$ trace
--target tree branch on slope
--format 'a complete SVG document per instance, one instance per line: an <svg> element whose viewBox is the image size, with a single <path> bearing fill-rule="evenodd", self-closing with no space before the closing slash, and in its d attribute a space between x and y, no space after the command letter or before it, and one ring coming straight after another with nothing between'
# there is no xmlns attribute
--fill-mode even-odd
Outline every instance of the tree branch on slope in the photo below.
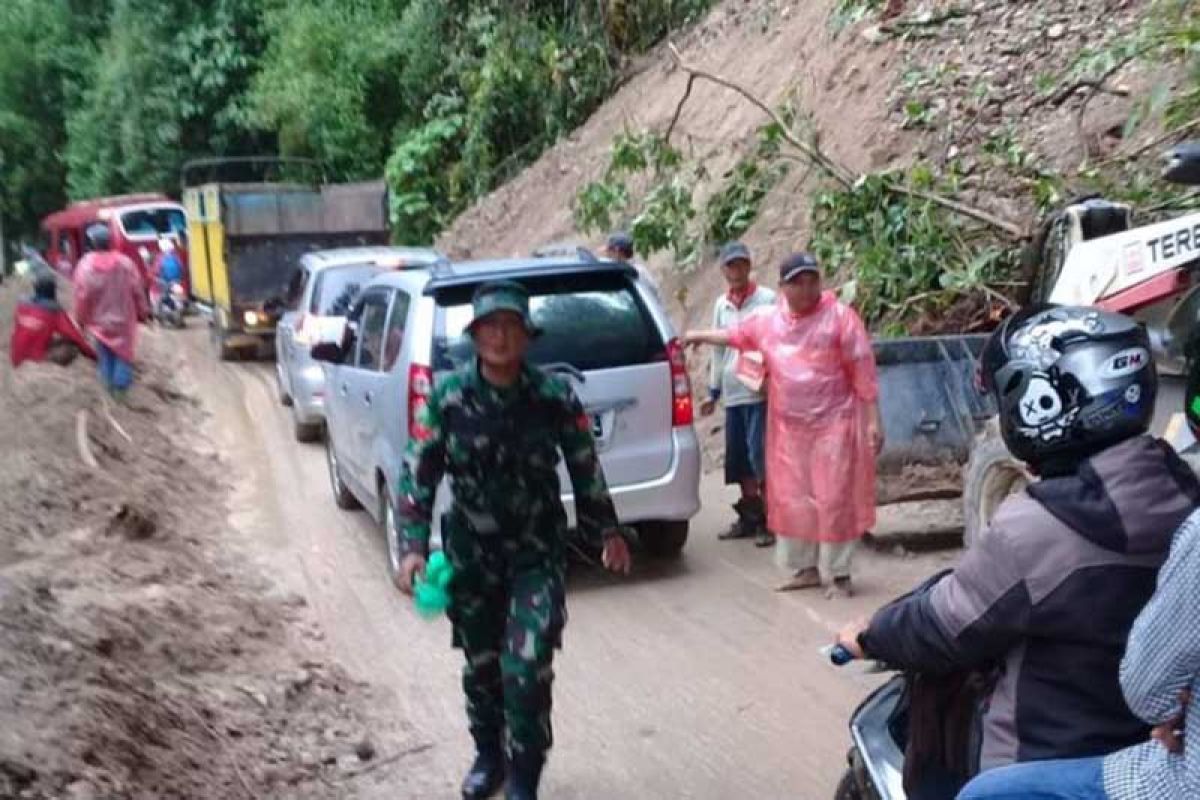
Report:
<svg viewBox="0 0 1200 800"><path fill-rule="evenodd" d="M851 189L861 177L828 157L815 143L807 142L798 137L780 115L750 90L726 78L686 63L674 43L668 43L668 48L677 67L689 76L687 86L667 129L666 136L668 140L676 125L696 79L702 79L734 91L769 117L778 127L784 140L803 154L807 159L846 189ZM888 190L906 196L926 200L953 212L982 222L1014 239L1026 239L1027 233L1021 226L993 215L983 210L935 193L914 189L892 181L887 181Z"/></svg>

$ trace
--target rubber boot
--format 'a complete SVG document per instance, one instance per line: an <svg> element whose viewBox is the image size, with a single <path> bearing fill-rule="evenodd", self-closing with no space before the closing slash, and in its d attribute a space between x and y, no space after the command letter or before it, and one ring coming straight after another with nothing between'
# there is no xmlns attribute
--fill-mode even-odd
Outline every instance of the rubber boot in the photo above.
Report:
<svg viewBox="0 0 1200 800"><path fill-rule="evenodd" d="M760 496L743 500L745 517L744 525L755 537L755 544L759 547L768 547L774 544L775 538L767 528L767 520L764 499Z"/></svg>
<svg viewBox="0 0 1200 800"><path fill-rule="evenodd" d="M538 787L545 761L544 757L518 756L511 761L507 787L505 796L506 800L536 800Z"/></svg>
<svg viewBox="0 0 1200 800"><path fill-rule="evenodd" d="M505 781L505 764L501 748L497 745L477 746L476 757L462 784L462 800L482 800L493 797L499 790Z"/></svg>
<svg viewBox="0 0 1200 800"><path fill-rule="evenodd" d="M718 540L726 540L746 538L754 535L753 527L750 527L747 515L747 506L748 500L744 497L732 506L732 507L739 517L726 532L718 534Z"/></svg>

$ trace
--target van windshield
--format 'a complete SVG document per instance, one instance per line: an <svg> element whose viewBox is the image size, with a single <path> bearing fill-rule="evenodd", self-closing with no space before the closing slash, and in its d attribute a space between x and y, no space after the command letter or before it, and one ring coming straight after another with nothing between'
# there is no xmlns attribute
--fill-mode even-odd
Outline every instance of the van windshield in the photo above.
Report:
<svg viewBox="0 0 1200 800"><path fill-rule="evenodd" d="M317 272L316 282L313 292L310 313L322 316L346 316L352 302L362 287L382 271L380 267L372 264L360 264L327 268Z"/></svg>
<svg viewBox="0 0 1200 800"><path fill-rule="evenodd" d="M179 237L186 235L186 219L183 211L173 206L141 208L123 213L120 217L121 226L127 237L155 237L166 234L175 234Z"/></svg>
<svg viewBox="0 0 1200 800"><path fill-rule="evenodd" d="M531 316L543 333L531 345L527 358L534 364L568 364L582 371L599 370L642 364L665 359L664 341L655 323L630 281L620 274L592 274L530 279L520 281L529 289ZM439 370L455 368L471 357L475 351L466 329L472 318L470 292L461 289L437 296L438 309L434 347L434 369Z"/></svg>

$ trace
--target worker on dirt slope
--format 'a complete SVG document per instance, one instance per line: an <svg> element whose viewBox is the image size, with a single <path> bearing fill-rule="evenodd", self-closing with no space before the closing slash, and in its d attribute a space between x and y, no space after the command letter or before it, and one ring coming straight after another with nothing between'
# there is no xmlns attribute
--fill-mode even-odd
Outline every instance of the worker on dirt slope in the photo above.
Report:
<svg viewBox="0 0 1200 800"><path fill-rule="evenodd" d="M123 399L133 382L133 370L138 322L148 316L148 303L138 268L128 257L112 249L111 233L107 224L97 223L87 227L85 234L92 249L78 263L73 277L76 320L82 329L94 339L101 384L116 399Z"/></svg>
<svg viewBox="0 0 1200 800"><path fill-rule="evenodd" d="M743 384L735 374L739 355L729 347L717 346L712 355L708 387L709 397L699 406L702 417L712 415L718 401L723 402L725 413L725 484L740 486L740 500L733 506L738 518L728 530L717 535L720 540L754 537L757 547L770 547L775 537L768 531L763 490L765 476L766 398L760 389L756 391ZM716 300L713 315L713 328L723 330L735 328L758 310L774 308L776 296L772 290L759 286L751 279L752 263L750 250L740 242L731 242L722 249L719 258L720 269L728 287L727 292Z"/></svg>
<svg viewBox="0 0 1200 800"><path fill-rule="evenodd" d="M509 800L534 799L551 737L552 658L566 620L564 583L567 522L556 471L560 449L572 481L579 530L603 550L603 562L609 570L627 574L631 561L597 457L590 418L566 382L529 364L524 357L532 339L540 333L530 318L528 294L520 284L496 281L479 287L473 299L474 317L468 329L477 357L439 382L418 416L399 490L403 557L398 581L400 590L411 594L414 579L425 567L436 488L446 473L453 483L453 507L442 519L443 546L454 571L449 610L454 644L465 652L463 686L476 757L461 788L466 800L493 796L507 776ZM501 740L507 729L507 759Z"/></svg>
<svg viewBox="0 0 1200 800"><path fill-rule="evenodd" d="M875 458L884 443L878 407L878 383L871 341L858 314L822 289L819 263L806 252L787 257L780 267L780 292L783 298L771 311L752 315L732 329L690 332L683 339L689 346L703 343L762 353L767 373L767 526L778 537L777 554L781 565L793 572L792 578L778 588L782 591L821 587L823 571L831 577L828 597L848 597L851 593L851 564L854 545L875 522Z"/></svg>
<svg viewBox="0 0 1200 800"><path fill-rule="evenodd" d="M10 359L14 368L25 362L49 360L62 364L75 356L71 351L76 346L86 357L96 359L96 353L84 337L76 324L58 302L56 279L51 273L41 272L35 278L33 296L18 303L14 315L14 324L10 345Z"/></svg>
<svg viewBox="0 0 1200 800"><path fill-rule="evenodd" d="M1173 533L1200 504L1200 482L1167 443L1145 435L1153 417L1157 378L1146 329L1124 316L1091 308L1036 306L1010 317L990 338L981 356L980 375L997 403L1002 434L1008 449L1040 478L1024 492L1005 499L980 542L967 551L954 571L878 611L869 623L849 624L838 641L857 656L880 660L896 668L938 676L964 670L1000 668L984 714L980 763L983 771L1017 762L1103 755L1147 740L1151 726L1136 718L1122 697L1118 668L1134 619L1153 594L1157 573L1166 558Z"/></svg>

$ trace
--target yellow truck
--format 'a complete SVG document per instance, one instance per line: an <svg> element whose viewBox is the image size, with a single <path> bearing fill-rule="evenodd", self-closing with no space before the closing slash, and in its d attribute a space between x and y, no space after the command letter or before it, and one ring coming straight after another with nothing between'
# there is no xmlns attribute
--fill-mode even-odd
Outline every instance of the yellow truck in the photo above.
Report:
<svg viewBox="0 0 1200 800"><path fill-rule="evenodd" d="M302 255L315 250L388 243L389 233L386 188L383 181L337 184L284 181L221 181L228 167L280 161L276 159L211 159L185 164L183 198L188 220L188 242L191 294L199 306L209 312L213 344L218 357L225 361L252 352L259 357L271 357L276 323L283 312L281 299Z"/></svg>

